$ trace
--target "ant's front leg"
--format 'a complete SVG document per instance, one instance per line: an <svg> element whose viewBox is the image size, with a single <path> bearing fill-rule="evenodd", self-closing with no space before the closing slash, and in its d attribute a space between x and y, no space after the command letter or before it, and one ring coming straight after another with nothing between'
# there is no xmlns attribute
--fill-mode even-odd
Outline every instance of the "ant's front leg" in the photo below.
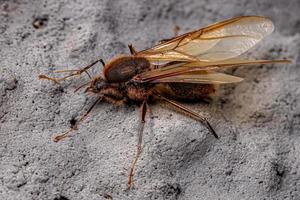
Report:
<svg viewBox="0 0 300 200"><path fill-rule="evenodd" d="M88 115L97 104L101 101L102 101L103 97L104 96L99 96L98 98L92 105L78 120L72 119L73 122L71 128L67 131L59 135L55 136L53 140L55 141L53 142L57 142L65 138L72 132L79 129L78 128L79 123L80 123L85 120Z"/></svg>
<svg viewBox="0 0 300 200"><path fill-rule="evenodd" d="M75 76L79 76L83 73L85 72L89 77L90 79L92 78L88 72L87 70L94 66L96 63L101 62L104 67L106 65L102 59L99 59L81 69L73 70L56 70L52 72L59 73L64 73L68 72L72 73L64 77L60 78L52 78L45 75L38 75L39 79L44 79L52 81L57 84L59 84L59 82L71 77Z"/></svg>

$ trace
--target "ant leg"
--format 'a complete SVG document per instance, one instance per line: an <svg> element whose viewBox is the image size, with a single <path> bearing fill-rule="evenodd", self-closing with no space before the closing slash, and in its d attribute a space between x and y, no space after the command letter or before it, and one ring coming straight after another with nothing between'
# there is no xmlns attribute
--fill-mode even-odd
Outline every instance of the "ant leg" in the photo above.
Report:
<svg viewBox="0 0 300 200"><path fill-rule="evenodd" d="M130 52L132 55L136 55L137 53L136 49L131 45L133 44L128 44L128 49L129 47Z"/></svg>
<svg viewBox="0 0 300 200"><path fill-rule="evenodd" d="M59 84L59 82L66 79L70 77L76 76L80 76L81 74L85 72L89 77L91 80L91 77L87 70L94 66L96 63L101 62L104 67L106 65L102 59L99 59L97 60L85 67L81 69L75 70L56 70L52 72L59 73L71 72L71 74L66 76L62 78L52 78L45 75L38 75L39 79L43 79L50 80L56 83L57 84Z"/></svg>
<svg viewBox="0 0 300 200"><path fill-rule="evenodd" d="M53 142L57 142L64 138L68 136L69 133L73 131L78 130L78 127L79 123L83 121L88 115L98 102L100 102L103 98L103 96L100 96L85 113L81 116L79 120L75 121L75 122L68 131L67 131L62 134L55 136L53 140L55 141Z"/></svg>
<svg viewBox="0 0 300 200"><path fill-rule="evenodd" d="M178 103L168 99L158 94L157 95L158 97L166 102L170 104L176 108L180 111L199 121L203 123L209 130L213 135L214 137L218 139L219 138L218 136L206 118L202 116L197 113L196 113L182 105L178 104Z"/></svg>
<svg viewBox="0 0 300 200"><path fill-rule="evenodd" d="M147 110L147 104L145 100L140 107L141 115L141 119L139 128L138 137L137 152L132 163L128 177L128 188L131 188L133 182L133 178L136 164L139 158L142 151L142 144L143 132L145 121L145 117Z"/></svg>
<svg viewBox="0 0 300 200"><path fill-rule="evenodd" d="M102 65L105 66L105 61L104 63L103 59L99 59L97 60L85 67L81 69L75 70L55 70L52 72L59 73L71 72L75 72L79 74L80 74L84 72L88 73L87 72L87 70L96 64L96 63L101 62Z"/></svg>

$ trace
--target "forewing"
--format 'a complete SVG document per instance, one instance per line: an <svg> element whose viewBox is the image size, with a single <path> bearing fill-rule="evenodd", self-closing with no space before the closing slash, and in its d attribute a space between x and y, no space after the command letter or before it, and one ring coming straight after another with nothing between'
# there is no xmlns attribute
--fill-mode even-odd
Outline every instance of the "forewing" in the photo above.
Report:
<svg viewBox="0 0 300 200"><path fill-rule="evenodd" d="M194 72L208 71L221 69L229 67L247 65L262 64L283 63L287 63L291 61L285 60L243 60L231 59L229 60L222 61L208 62L201 62L201 61L186 63L177 63L171 64L166 67L163 67L139 74L132 80L134 80L138 82L151 82L159 79L181 75L189 73Z"/></svg>
<svg viewBox="0 0 300 200"><path fill-rule="evenodd" d="M239 82L243 80L242 78L222 73L203 71L201 72L197 72L186 74L172 76L154 80L151 82L156 83L175 83L173 82L182 83L189 83L208 84L219 84L234 83Z"/></svg>
<svg viewBox="0 0 300 200"><path fill-rule="evenodd" d="M164 43L155 46L149 49L139 52L138 55L143 56L152 61L176 61L174 60L183 61L205 61L209 62L229 59L240 55L248 50L273 31L274 27L272 22L268 18L257 16L244 16L242 17L238 17L214 24L202 29L184 34Z"/></svg>

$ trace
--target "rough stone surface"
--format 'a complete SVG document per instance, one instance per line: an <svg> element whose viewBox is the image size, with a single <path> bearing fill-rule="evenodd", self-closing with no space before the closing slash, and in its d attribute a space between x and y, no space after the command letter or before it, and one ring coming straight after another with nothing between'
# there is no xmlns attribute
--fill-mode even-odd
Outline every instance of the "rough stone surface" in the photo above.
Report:
<svg viewBox="0 0 300 200"><path fill-rule="evenodd" d="M14 0L8 1L0 0L0 200L29 200L33 199L54 200L110 199L171 199L203 200L216 199L300 199L300 96L299 39L300 21L299 16L300 0L283 1L279 0L216 0L212 1L182 0L151 1L141 0L130 1L126 0L88 0L82 1L72 0ZM135 149L138 120L138 108L134 106L126 106L116 107L107 103L99 104L87 120L81 125L77 135L55 144L51 139L55 134L63 132L69 127L72 117L77 117L93 100L93 96L72 92L85 78L66 81L59 87L47 81L41 81L36 77L41 73L50 74L52 69L74 69L87 64L101 56L106 61L119 54L128 54L127 44L132 43L139 49L150 47L160 39L172 37L174 24L181 27L181 33L238 15L262 15L270 17L275 23L276 31L248 53L248 57L266 59L287 58L293 60L292 64L244 67L228 71L236 75L245 77L245 81L239 84L222 87L213 104L193 103L184 104L208 117L220 136L219 140L214 139L203 126L197 122L169 110L158 104L151 105L151 112L147 119L144 141L144 150L136 172L134 189L126 190L127 174ZM99 73L100 65L93 73Z"/></svg>

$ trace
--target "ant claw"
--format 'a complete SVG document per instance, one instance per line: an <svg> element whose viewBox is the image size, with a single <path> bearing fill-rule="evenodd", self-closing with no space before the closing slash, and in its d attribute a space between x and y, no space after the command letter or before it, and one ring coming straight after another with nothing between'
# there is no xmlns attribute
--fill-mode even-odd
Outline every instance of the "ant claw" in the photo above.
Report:
<svg viewBox="0 0 300 200"><path fill-rule="evenodd" d="M53 141L57 143L58 142L67 136L63 135L57 135L59 136L55 136L53 139Z"/></svg>
<svg viewBox="0 0 300 200"><path fill-rule="evenodd" d="M39 75L38 78L40 79L44 79L52 81L56 84L60 84L58 80L54 78L49 77L44 75Z"/></svg>
<svg viewBox="0 0 300 200"><path fill-rule="evenodd" d="M54 142L58 142L63 139L67 137L67 135L72 131L76 129L73 128L60 135L55 136L53 139Z"/></svg>

